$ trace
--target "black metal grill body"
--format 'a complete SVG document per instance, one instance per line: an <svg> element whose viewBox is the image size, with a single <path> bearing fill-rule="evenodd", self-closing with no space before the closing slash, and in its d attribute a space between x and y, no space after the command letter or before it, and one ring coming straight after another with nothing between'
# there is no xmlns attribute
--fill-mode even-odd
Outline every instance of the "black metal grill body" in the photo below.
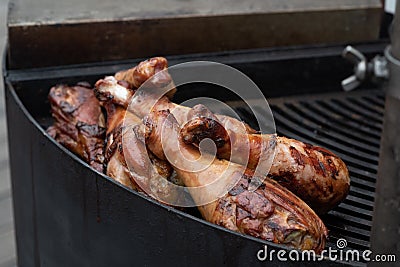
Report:
<svg viewBox="0 0 400 267"><path fill-rule="evenodd" d="M103 76L132 65L136 62L116 62L43 69L5 71L7 113L18 261L20 266L103 266L182 265L203 266L282 265L280 261L259 262L255 254L267 244L269 249L278 249L283 247L254 238L235 233L208 223L196 217L162 205L143 195L125 188L103 174L94 171L85 163L47 136L45 129L51 122L47 94L50 87L57 83L73 84L78 81L86 80L92 83ZM351 176L351 190L347 199L335 209L322 218L331 232L328 246L334 247L337 238L346 238L349 248L364 250L369 248L380 137L384 105L383 92L366 84L361 91L347 94L340 91L340 80L351 72L352 66L340 58L341 46L273 50L239 51L228 53L170 57L170 65L194 59L211 60L228 64L241 70L256 82L270 101L279 134L326 147L339 155L348 165ZM252 125L251 117L246 109L222 92L207 89L207 86L199 86L189 90L178 91L176 102L195 96L209 96L228 101ZM375 43L358 46L361 50L370 56L382 51L385 44ZM325 264L334 265L343 263L324 260ZM303 264L316 265L322 262L308 262ZM298 262L285 262L297 266ZM362 263L350 262L354 266Z"/></svg>

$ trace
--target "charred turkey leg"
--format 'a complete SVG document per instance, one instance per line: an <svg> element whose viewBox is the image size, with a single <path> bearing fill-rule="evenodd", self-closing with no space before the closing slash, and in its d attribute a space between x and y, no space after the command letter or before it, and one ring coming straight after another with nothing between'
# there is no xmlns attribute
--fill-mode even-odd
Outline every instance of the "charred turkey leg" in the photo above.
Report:
<svg viewBox="0 0 400 267"><path fill-rule="evenodd" d="M187 171L174 167L179 176L187 187L203 186L209 183L212 177L219 177L229 164L232 166L231 175L240 175L239 181L229 193L208 204L198 207L202 215L207 221L226 227L231 230L247 234L277 243L284 244L297 249L310 249L321 252L325 245L327 230L323 223L310 207L288 190L272 180L266 179L256 191L248 191L248 186L252 179L258 179L252 175L252 170L244 170L243 166L223 160L215 159L213 163L203 170L197 172ZM179 127L176 120L166 111L157 111L146 117L143 121L148 128L146 141L161 144L161 129L169 137L167 142L163 144L166 153L173 156L170 160L176 162L187 160L197 160L200 156L199 151L192 146L185 144L179 136ZM192 194L193 199L197 201L205 196ZM164 128L160 129L162 124Z"/></svg>
<svg viewBox="0 0 400 267"><path fill-rule="evenodd" d="M269 176L290 190L302 199L319 214L325 213L334 207L346 198L350 188L350 180L347 168L343 161L337 156L331 152L321 147L311 145L296 140L283 137L277 137L275 141L274 135L246 134L225 130L223 126L213 114L202 105L198 105L193 108L190 116L193 117L181 130L181 136L185 143L198 145L204 138L211 138L217 145L217 155L221 158L231 160L237 163L247 165L248 168L255 169L257 165L268 152L261 151L262 147L268 148L270 143L276 141L275 152L275 157L269 171ZM249 158L241 157L240 151L245 151L249 148ZM231 154L239 155L239 157L231 158Z"/></svg>

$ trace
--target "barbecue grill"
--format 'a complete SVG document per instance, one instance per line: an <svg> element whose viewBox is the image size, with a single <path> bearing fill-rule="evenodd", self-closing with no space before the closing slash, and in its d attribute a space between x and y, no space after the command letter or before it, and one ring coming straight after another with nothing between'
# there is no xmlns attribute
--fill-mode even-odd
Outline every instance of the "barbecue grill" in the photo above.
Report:
<svg viewBox="0 0 400 267"><path fill-rule="evenodd" d="M265 244L270 249L288 249L282 246L233 232L202 220L194 209L186 213L159 203L148 197L124 187L105 175L90 168L87 164L50 138L45 131L52 122L47 96L50 86L61 83L73 84L83 80L93 83L103 77L128 68L142 60L139 56L131 60L109 58L98 60L80 58L74 62L74 56L67 60L54 58L56 53L53 48L41 67L36 61L23 63L19 41L10 42L4 65L9 140L18 262L22 266L86 266L143 265L174 264L207 266L228 265L281 265L280 261L260 262L257 258L257 253ZM378 227L374 219L377 177L380 160L381 139L385 112L385 93L382 86L371 82L364 82L359 90L344 93L339 82L353 72L353 65L342 58L341 54L345 45L320 45L262 48L233 47L240 50L209 52L189 53L167 56L170 65L193 60L208 60L224 63L238 69L247 75L257 84L269 101L274 117L278 134L325 147L341 157L349 168L351 179L351 190L345 201L327 214L321 217L330 231L327 247L336 248L336 241L343 238L348 242L344 249L369 250L374 239L372 232ZM190 85L178 90L174 100L179 103L192 97L205 96L219 99L229 104L246 122L255 127L254 115L240 102L221 91L212 89L210 85ZM357 42L355 47L369 59L378 54L383 54L388 42L384 41ZM324 263L331 265L348 264L358 266L366 263L353 261L347 262L331 261L325 257ZM18 26L10 30L10 40L17 40ZM55 31L50 24L51 30L37 26L38 31ZM60 29L68 29L78 26L64 25ZM37 53L32 58L39 59L38 51L28 53ZM391 221L387 218L385 222L389 228ZM398 242L393 235L391 242ZM290 260L287 264L298 265ZM319 262L304 262L311 265ZM100 23L99 28L106 27ZM256 99L250 100L257 104Z"/></svg>

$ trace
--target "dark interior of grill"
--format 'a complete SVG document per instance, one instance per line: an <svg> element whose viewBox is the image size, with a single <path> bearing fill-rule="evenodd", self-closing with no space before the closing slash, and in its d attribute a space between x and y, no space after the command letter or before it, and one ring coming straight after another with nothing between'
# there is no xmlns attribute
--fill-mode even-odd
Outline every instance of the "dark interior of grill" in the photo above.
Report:
<svg viewBox="0 0 400 267"><path fill-rule="evenodd" d="M370 240L374 199L384 107L384 92L372 84L364 84L361 89L348 93L341 91L340 81L351 73L353 67L339 56L343 46L300 48L293 50L269 50L241 51L233 53L169 57L170 65L194 59L211 60L228 64L240 70L253 79L266 96L274 115L277 133L289 137L328 148L342 158L348 166L351 177L351 190L346 200L333 210L322 217L330 232L328 246L335 247L337 238L345 238L348 242L347 248L365 250L370 247ZM21 100L35 119L45 128L51 123L47 94L50 87L58 83L66 83L73 84L78 81L85 80L93 84L99 78L135 64L140 60L127 61L34 70L10 71L9 76ZM206 85L190 85L179 90L175 98L178 103L195 96L206 96L224 100L251 126L255 127L254 116L248 108L222 91L212 90ZM358 48L369 57L383 51L384 44L362 44ZM250 100L257 104L258 100Z"/></svg>

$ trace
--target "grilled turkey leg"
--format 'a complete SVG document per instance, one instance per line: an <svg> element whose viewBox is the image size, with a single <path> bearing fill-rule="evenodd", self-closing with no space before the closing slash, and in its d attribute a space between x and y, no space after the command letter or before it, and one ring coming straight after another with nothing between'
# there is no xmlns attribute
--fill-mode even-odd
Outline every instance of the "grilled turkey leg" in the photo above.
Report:
<svg viewBox="0 0 400 267"><path fill-rule="evenodd" d="M343 161L337 156L326 149L283 137L279 137L275 139L273 135L247 134L231 131L227 131L214 115L202 105L198 105L193 108L190 115L192 119L182 128L181 135L185 143L198 145L204 138L211 138L217 145L217 156L224 159L229 159L240 164L247 164L248 168L255 169L260 161L263 161L268 153L261 147L268 148L270 143L276 141L275 152L275 157L269 171L269 176L274 179L294 193L302 199L319 214L325 213L345 199L349 191L350 185L350 181L347 168ZM241 151L245 151L249 148L249 158L243 157ZM232 158L231 155L239 155Z"/></svg>
<svg viewBox="0 0 400 267"><path fill-rule="evenodd" d="M297 249L313 249L318 253L324 248L327 235L327 230L323 223L310 207L295 195L272 180L267 178L256 191L249 191L248 186L252 179L257 179L249 169L245 170L243 166L223 160L216 159L205 169L195 172L174 167L179 176L188 187L203 186L211 183L214 177L225 176L224 172L228 165L232 166L226 175L238 176L239 181L230 191L211 203L198 207L202 215L207 221L226 227L231 230L247 234L277 243L284 244ZM166 111L157 111L146 117L143 122L148 127L146 141L159 144L161 147L162 134L168 135L168 141L163 143L165 154L170 155L169 160L176 163L188 160L192 161L197 159L201 156L198 150L192 146L185 144L179 136L179 127L176 120ZM204 199L207 191L198 194L191 190L192 196L195 201L200 201ZM153 151L159 158L163 155L158 155L159 151ZM212 191L217 189L210 187L206 188Z"/></svg>

